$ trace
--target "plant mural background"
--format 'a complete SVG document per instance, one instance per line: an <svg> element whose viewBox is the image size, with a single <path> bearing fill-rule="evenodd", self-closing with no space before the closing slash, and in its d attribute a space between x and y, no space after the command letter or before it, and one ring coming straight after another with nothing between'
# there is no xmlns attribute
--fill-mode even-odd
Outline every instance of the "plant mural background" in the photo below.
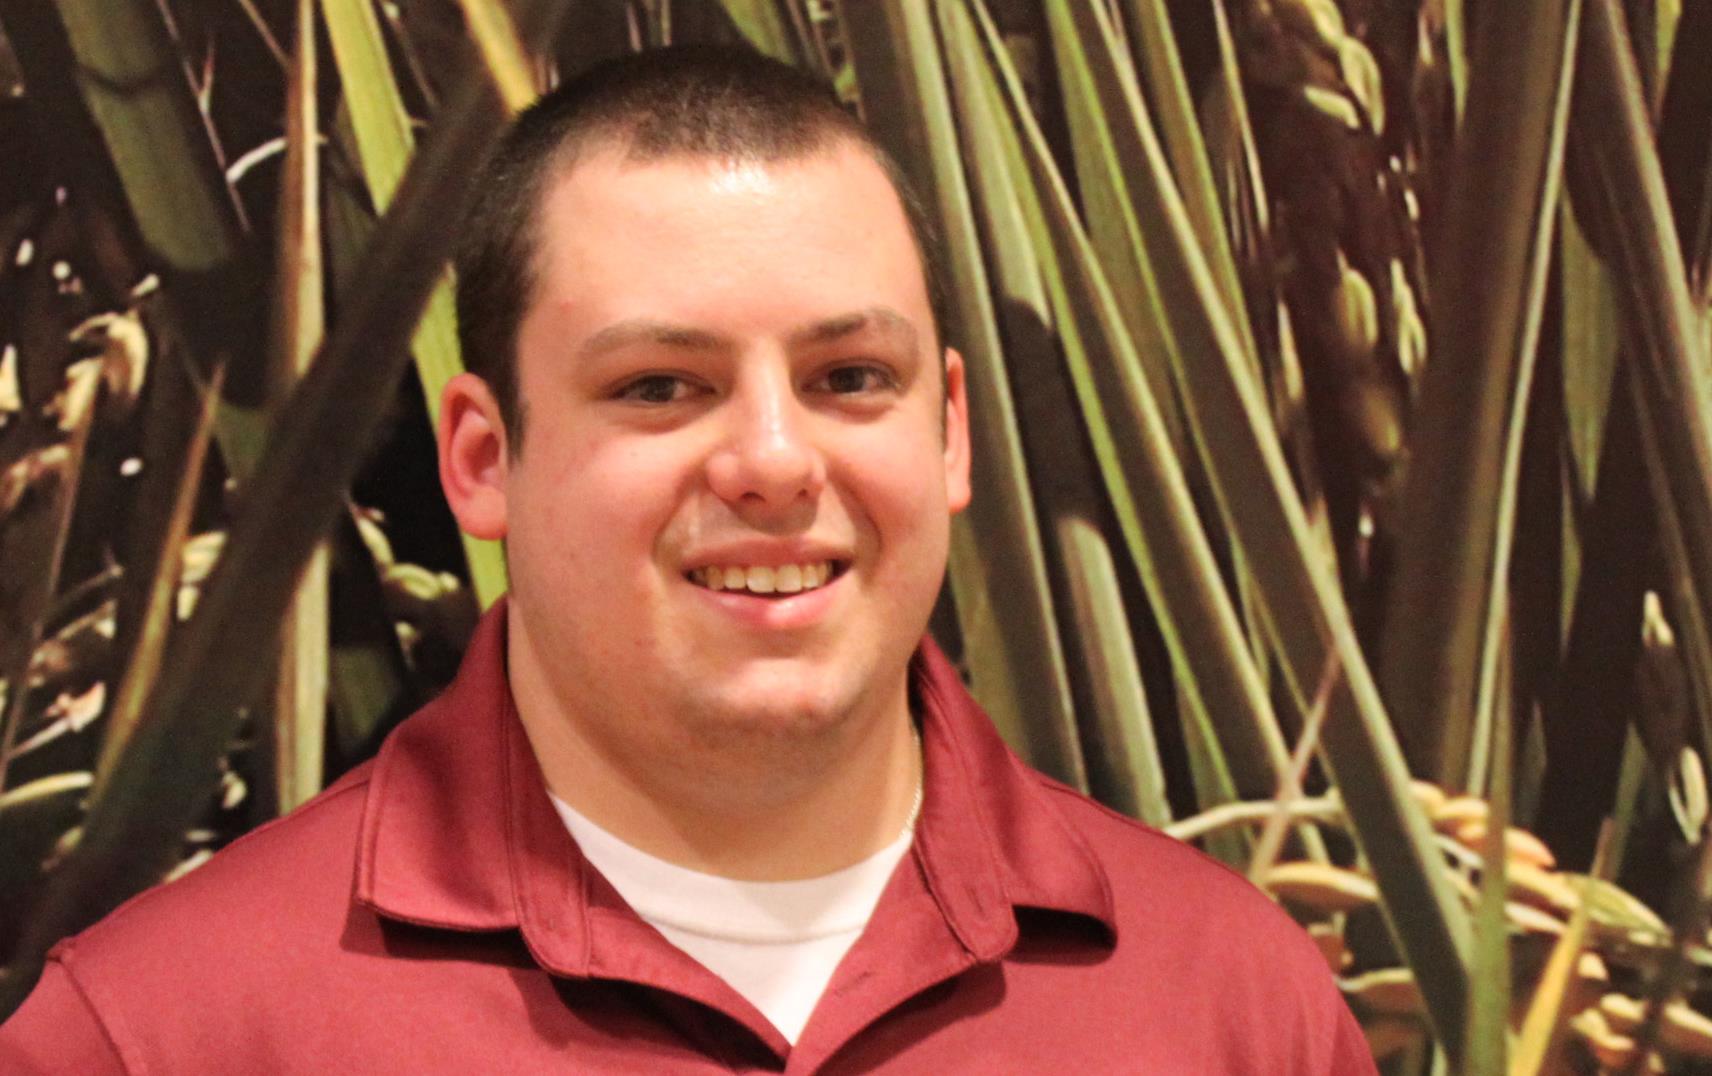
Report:
<svg viewBox="0 0 1712 1076"><path fill-rule="evenodd" d="M826 75L914 175L946 249L954 340L970 363L978 497L956 526L948 589L934 624L1008 739L1038 767L1216 854L1269 890L1316 935L1387 1072L1690 1071L1712 1067L1712 860L1704 763L1712 731L1712 3L1698 0L394 0L0 0L0 802L0 1013L22 1000L52 942L317 792L449 677L477 611L505 588L499 550L458 538L435 484L430 431L438 388L460 366L444 265L470 161L538 87L616 53L669 41L744 41Z"/></svg>

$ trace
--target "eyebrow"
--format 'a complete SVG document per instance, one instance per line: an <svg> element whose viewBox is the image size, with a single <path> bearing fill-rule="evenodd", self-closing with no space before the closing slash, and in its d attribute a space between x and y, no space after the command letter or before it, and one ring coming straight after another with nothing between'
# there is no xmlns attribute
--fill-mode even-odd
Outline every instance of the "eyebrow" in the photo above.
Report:
<svg viewBox="0 0 1712 1076"><path fill-rule="evenodd" d="M638 344L688 351L727 351L735 348L729 337L703 329L646 318L630 318L608 325L591 335L578 350L581 358L588 359ZM869 331L875 331L894 338L909 351L915 351L918 339L914 325L895 309L885 306L876 306L811 322L793 329L786 336L787 345L794 347L835 342Z"/></svg>

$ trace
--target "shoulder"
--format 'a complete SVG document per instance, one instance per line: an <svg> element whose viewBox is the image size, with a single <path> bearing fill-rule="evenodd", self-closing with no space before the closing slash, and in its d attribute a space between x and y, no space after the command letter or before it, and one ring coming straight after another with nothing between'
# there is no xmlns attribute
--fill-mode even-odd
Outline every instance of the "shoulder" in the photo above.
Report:
<svg viewBox="0 0 1712 1076"><path fill-rule="evenodd" d="M1148 963L1155 972L1166 967L1190 981L1201 980L1229 991L1237 980L1253 980L1258 990L1293 984L1318 996L1336 993L1331 972L1319 949L1302 926L1242 874L1196 848L1143 823L1119 813L1045 776L1036 775L1037 786L1047 805L1081 841L1098 864L1110 889L1118 954Z"/></svg>
<svg viewBox="0 0 1712 1076"><path fill-rule="evenodd" d="M1271 900L1240 873L1203 852L1151 826L1117 812L1050 778L1035 774L1038 787L1049 806L1083 840L1109 878L1119 916L1138 913L1154 918L1251 924L1254 929L1301 934L1301 928Z"/></svg>
<svg viewBox="0 0 1712 1076"><path fill-rule="evenodd" d="M155 989L192 990L197 993L239 989L255 978L242 971L262 961L275 969L296 960L312 959L315 946L336 946L340 925L349 914L355 867L355 853L369 771L365 765L292 813L250 832L181 878L133 897L101 921L56 946L50 957L71 973L98 1007Z"/></svg>
<svg viewBox="0 0 1712 1076"><path fill-rule="evenodd" d="M1110 970L1127 996L1165 988L1157 1007L1170 1008L1185 1025L1204 1029L1203 1045L1217 1053L1216 1070L1236 1071L1370 1073L1374 1070L1364 1039L1321 952L1304 928L1238 871L1159 830L1114 811L1049 778L1035 776L1045 803L1081 840L1103 870L1112 894L1114 943Z"/></svg>

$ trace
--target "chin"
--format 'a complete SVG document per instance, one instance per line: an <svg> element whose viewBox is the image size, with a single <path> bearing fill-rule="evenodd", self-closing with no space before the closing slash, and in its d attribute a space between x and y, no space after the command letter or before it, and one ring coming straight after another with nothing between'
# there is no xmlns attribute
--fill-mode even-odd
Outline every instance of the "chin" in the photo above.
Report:
<svg viewBox="0 0 1712 1076"><path fill-rule="evenodd" d="M828 683L825 673L819 675L750 677L720 685L722 689L686 699L682 713L695 715L693 721L702 735L727 741L733 737L764 739L815 737L837 729L858 711L858 701L853 694Z"/></svg>

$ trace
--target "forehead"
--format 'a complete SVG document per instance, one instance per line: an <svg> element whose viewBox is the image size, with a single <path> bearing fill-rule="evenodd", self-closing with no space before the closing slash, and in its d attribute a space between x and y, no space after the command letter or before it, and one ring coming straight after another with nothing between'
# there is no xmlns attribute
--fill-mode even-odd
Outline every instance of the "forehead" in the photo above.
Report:
<svg viewBox="0 0 1712 1076"><path fill-rule="evenodd" d="M721 315L766 317L770 307L799 323L804 318L887 304L913 318L930 319L921 264L901 201L882 167L863 146L844 138L809 156L772 161L676 156L641 162L629 159L620 145L597 146L554 172L543 190L536 224L534 305L592 318Z"/></svg>

